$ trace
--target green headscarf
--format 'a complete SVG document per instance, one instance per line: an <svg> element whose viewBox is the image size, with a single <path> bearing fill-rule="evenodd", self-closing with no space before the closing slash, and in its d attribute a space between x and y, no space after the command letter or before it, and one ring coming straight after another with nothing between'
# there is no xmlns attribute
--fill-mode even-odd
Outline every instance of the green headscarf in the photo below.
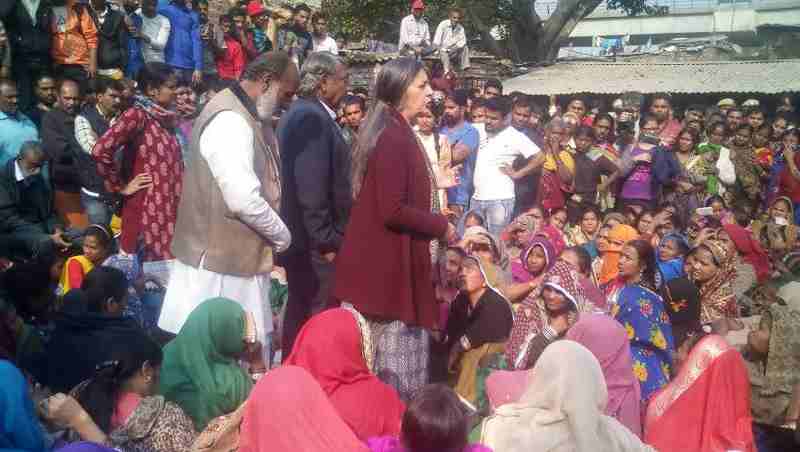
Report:
<svg viewBox="0 0 800 452"><path fill-rule="evenodd" d="M216 417L233 412L246 400L252 387L252 380L237 363L235 356L244 350L245 312L240 305L226 298L213 298L205 301L192 311L177 337L165 347L160 380L160 392L166 399L175 403L193 420L197 431L203 431L209 422Z"/></svg>

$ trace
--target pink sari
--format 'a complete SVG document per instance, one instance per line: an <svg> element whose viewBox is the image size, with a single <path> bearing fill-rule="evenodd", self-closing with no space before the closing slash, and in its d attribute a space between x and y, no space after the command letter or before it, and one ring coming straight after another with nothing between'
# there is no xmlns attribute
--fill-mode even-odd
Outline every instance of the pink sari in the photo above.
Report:
<svg viewBox="0 0 800 452"><path fill-rule="evenodd" d="M582 317L578 322L567 331L566 338L577 342L589 349L599 361L605 378L608 392L608 402L605 409L605 414L618 420L640 438L642 434L641 395L640 386L632 371L633 365L627 332L620 323L607 315L597 314Z"/></svg>
<svg viewBox="0 0 800 452"><path fill-rule="evenodd" d="M739 352L718 335L709 335L695 344L675 379L653 396L647 410L645 421L645 442L662 452L683 451L712 452L723 452L730 450L756 452L752 429L749 376L743 360Z"/></svg>

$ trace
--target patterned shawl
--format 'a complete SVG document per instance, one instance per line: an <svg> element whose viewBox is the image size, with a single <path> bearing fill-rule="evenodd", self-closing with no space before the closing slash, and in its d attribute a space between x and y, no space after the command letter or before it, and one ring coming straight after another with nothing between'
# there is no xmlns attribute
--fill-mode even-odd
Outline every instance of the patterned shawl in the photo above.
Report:
<svg viewBox="0 0 800 452"><path fill-rule="evenodd" d="M735 266L736 260L731 258L728 254L727 249L715 240L709 240L699 245L712 253L719 268L717 274L700 286L699 291L701 303L701 322L705 324L724 318L735 317L737 313L737 308L731 282L735 279Z"/></svg>

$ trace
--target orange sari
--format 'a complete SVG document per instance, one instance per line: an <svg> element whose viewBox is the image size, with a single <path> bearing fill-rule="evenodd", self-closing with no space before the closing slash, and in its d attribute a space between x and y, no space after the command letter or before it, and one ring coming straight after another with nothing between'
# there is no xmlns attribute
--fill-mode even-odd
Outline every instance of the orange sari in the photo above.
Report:
<svg viewBox="0 0 800 452"><path fill-rule="evenodd" d="M752 429L749 376L743 360L738 351L718 335L711 335L702 339L694 346L675 379L653 396L646 412L644 441L661 452L693 451L698 452L724 452L730 450L756 452Z"/></svg>

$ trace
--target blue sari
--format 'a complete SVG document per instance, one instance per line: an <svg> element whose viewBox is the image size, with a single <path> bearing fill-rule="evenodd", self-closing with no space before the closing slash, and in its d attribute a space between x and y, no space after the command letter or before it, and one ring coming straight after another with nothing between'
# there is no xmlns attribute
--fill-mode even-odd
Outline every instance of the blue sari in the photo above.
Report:
<svg viewBox="0 0 800 452"><path fill-rule="evenodd" d="M38 421L32 400L29 395L27 381L21 372L10 361L0 360L0 451L6 452L13 451L24 451L37 452L46 450L44 433Z"/></svg>
<svg viewBox="0 0 800 452"><path fill-rule="evenodd" d="M633 371L640 384L643 402L647 400L658 390L669 383L672 364L672 353L674 349L674 341L670 322L661 297L654 292L639 285L625 285L612 295L610 310L612 316L625 327L628 335L633 362Z"/></svg>

